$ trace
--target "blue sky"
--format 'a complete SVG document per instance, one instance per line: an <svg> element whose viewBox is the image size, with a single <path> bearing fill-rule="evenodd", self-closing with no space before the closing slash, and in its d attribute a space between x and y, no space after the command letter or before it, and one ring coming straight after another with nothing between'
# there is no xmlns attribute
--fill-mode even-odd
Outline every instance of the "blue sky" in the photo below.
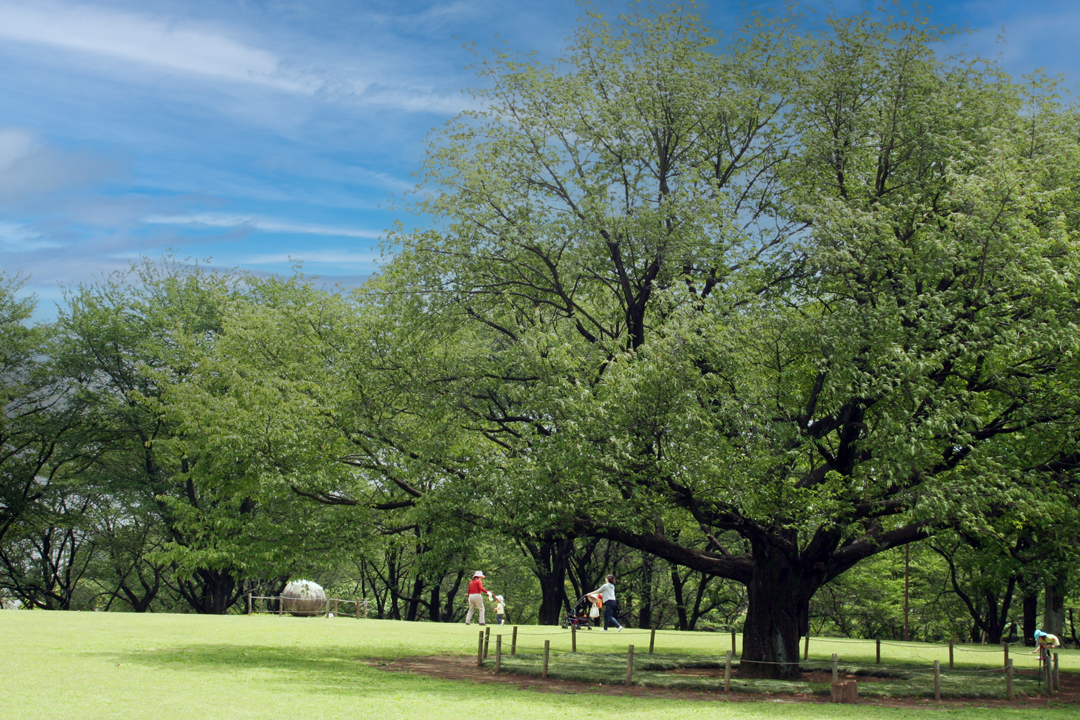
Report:
<svg viewBox="0 0 1080 720"><path fill-rule="evenodd" d="M402 215L389 204L411 186L427 133L467 106L463 89L475 84L464 42L475 41L482 50L502 43L549 58L560 51L582 11L571 1L463 0L416 2L317 0L0 0L0 270L29 277L25 291L39 296L39 318L53 317L62 287L90 281L141 256L159 257L168 246L180 257L209 258L214 266L289 273L291 260L303 260L306 272L353 285L378 268L378 238ZM986 0L936 3L930 17L937 23L967 25L978 32L964 40L971 51L1002 57L1005 67L1016 76L1042 66L1075 82L1080 75L1080 9L1075 2ZM739 2L714 2L703 9L719 29L738 13ZM862 3L837 0L820 11L858 12ZM626 7L620 3L600 6L617 13ZM1003 25L1007 44L996 41Z"/></svg>

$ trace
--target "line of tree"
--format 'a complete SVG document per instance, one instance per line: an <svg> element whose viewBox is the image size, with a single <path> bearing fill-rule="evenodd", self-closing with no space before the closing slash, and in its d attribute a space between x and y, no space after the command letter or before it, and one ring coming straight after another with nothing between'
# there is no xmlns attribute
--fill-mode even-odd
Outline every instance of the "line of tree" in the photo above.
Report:
<svg viewBox="0 0 1080 720"><path fill-rule="evenodd" d="M956 603L948 623L996 641L1008 633L1020 603L1024 636L1033 632L1040 590L1047 627L1062 630L1078 536L1077 447L1080 115L1043 74L1016 82L989 60L938 55L953 34L918 17L838 16L811 30L795 15L752 16L723 42L691 9L606 18L590 11L562 59L549 63L503 51L479 60L475 107L432 136L417 191L401 209L419 217L420 229L393 231L384 272L352 294L320 291L301 279L259 279L148 265L72 292L56 325L26 330L9 284L5 344L4 501L0 523L4 587L66 607L91 555L112 564L116 597L141 610L164 588L200 612L223 612L256 583L268 587L307 567L344 572L394 618L454 620L470 563L483 560L510 566L523 596L535 589L538 621L553 624L600 573L598 551L635 569L629 594L640 622L692 626L710 613L742 618L744 673L785 678L798 673L799 641L817 620L846 632L895 629L895 612L872 621L868 600L850 599L862 568L913 544L947 582L931 585Z"/></svg>

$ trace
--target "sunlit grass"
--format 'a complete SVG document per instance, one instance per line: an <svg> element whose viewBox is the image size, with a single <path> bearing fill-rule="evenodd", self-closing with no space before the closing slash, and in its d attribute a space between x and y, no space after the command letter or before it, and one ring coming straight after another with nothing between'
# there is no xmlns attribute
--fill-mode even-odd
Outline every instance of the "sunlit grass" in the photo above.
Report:
<svg viewBox="0 0 1080 720"><path fill-rule="evenodd" d="M477 627L367 620L257 616L218 616L2 611L0 617L0 705L5 717L52 719L147 718L158 720L280 718L302 713L328 718L459 718L480 712L524 719L592 716L596 714L622 718L779 718L791 715L791 707L765 703L728 703L719 693L714 703L578 693L565 694L520 690L516 685L478 684L387 672L362 661L437 654L475 654L478 640ZM701 633L658 633L655 651L715 660L731 645L729 635ZM633 643L638 653L648 653L649 632L629 629L622 633L578 633L579 652L610 654L612 664ZM897 718L920 712L871 706L802 705L797 715L808 718ZM541 648L547 638L558 653L570 651L570 631L524 626L519 631L520 649ZM859 644L836 643L849 651L842 661L864 663L867 655ZM952 718L984 718L976 706L941 710ZM811 642L811 656L821 660L833 652L827 641ZM1044 710L1039 716L1075 717L1075 708ZM994 709L995 717L1029 717L1031 712ZM913 660L924 662L924 648L904 652ZM1063 667L1074 668L1076 653L1065 653ZM511 631L501 628L508 646Z"/></svg>

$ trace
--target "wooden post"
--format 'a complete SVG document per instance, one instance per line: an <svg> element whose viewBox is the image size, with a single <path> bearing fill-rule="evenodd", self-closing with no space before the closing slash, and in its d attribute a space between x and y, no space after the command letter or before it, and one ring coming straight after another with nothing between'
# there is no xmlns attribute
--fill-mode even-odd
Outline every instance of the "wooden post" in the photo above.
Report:
<svg viewBox="0 0 1080 720"><path fill-rule="evenodd" d="M731 650L734 655L736 652L736 633L734 629L731 630Z"/></svg>
<svg viewBox="0 0 1080 720"><path fill-rule="evenodd" d="M247 595L247 615L252 615L252 594L249 592Z"/></svg>
<svg viewBox="0 0 1080 720"><path fill-rule="evenodd" d="M544 654L543 661L542 678L547 678L548 676L549 661L550 647L550 640L544 640Z"/></svg>
<svg viewBox="0 0 1080 720"><path fill-rule="evenodd" d="M577 653L576 632L576 625L571 625L572 643L572 652Z"/></svg>
<svg viewBox="0 0 1080 720"><path fill-rule="evenodd" d="M733 653L730 651L726 652L724 679L724 692L729 694L731 687L731 673L732 657Z"/></svg>
<svg viewBox="0 0 1080 720"><path fill-rule="evenodd" d="M807 633L804 640L804 646L803 659L805 662L808 658L809 644L810 637Z"/></svg>
<svg viewBox="0 0 1080 720"><path fill-rule="evenodd" d="M1054 652L1053 655L1053 675L1055 692L1060 692L1061 688L1059 666L1059 658L1058 653Z"/></svg>
<svg viewBox="0 0 1080 720"><path fill-rule="evenodd" d="M654 648L656 629L652 628L650 633L649 654L653 654Z"/></svg>
<svg viewBox="0 0 1080 720"><path fill-rule="evenodd" d="M941 686L940 661L935 659L934 664L934 685L935 701L941 701Z"/></svg>
<svg viewBox="0 0 1080 720"><path fill-rule="evenodd" d="M484 634L481 630L478 637L477 662L477 667L482 667L483 663L483 658Z"/></svg>
<svg viewBox="0 0 1080 720"><path fill-rule="evenodd" d="M283 606L282 597L283 596L279 595L278 600L278 611L279 617L283 615Z"/></svg>
<svg viewBox="0 0 1080 720"><path fill-rule="evenodd" d="M1010 659L1006 661L1005 671L1006 669L1006 679L1007 699L1011 701L1014 699L1013 681L1013 661Z"/></svg>
<svg viewBox="0 0 1080 720"><path fill-rule="evenodd" d="M516 655L516 643L518 631L518 626L513 626L512 632L511 649L510 655Z"/></svg>
<svg viewBox="0 0 1080 720"><path fill-rule="evenodd" d="M496 638L496 655L494 672L499 673L501 668L502 648L502 636L500 633Z"/></svg>
<svg viewBox="0 0 1080 720"><path fill-rule="evenodd" d="M632 686L633 665L634 649L634 645L628 645L628 652L627 665L626 686Z"/></svg>
<svg viewBox="0 0 1080 720"><path fill-rule="evenodd" d="M359 620L360 618L360 603L359 599L354 600L355 612L356 619Z"/></svg>
<svg viewBox="0 0 1080 720"><path fill-rule="evenodd" d="M876 664L881 664L881 641L879 637L876 641Z"/></svg>
<svg viewBox="0 0 1080 720"><path fill-rule="evenodd" d="M335 617L339 615L339 600L338 598L334 598L334 613Z"/></svg>
<svg viewBox="0 0 1080 720"><path fill-rule="evenodd" d="M954 642L950 639L949 646L949 668L952 669L954 668Z"/></svg>
<svg viewBox="0 0 1080 720"><path fill-rule="evenodd" d="M1003 647L1004 661L1007 667L1008 666L1009 660L1009 645L1006 641L1002 643Z"/></svg>
<svg viewBox="0 0 1080 720"><path fill-rule="evenodd" d="M838 682L838 656L835 652L832 655L832 683L835 684Z"/></svg>
<svg viewBox="0 0 1080 720"><path fill-rule="evenodd" d="M325 598L324 616L328 618L330 615L330 598Z"/></svg>
<svg viewBox="0 0 1080 720"><path fill-rule="evenodd" d="M488 655L490 636L490 627L485 627L483 634L484 634L484 648L483 652L485 659Z"/></svg>

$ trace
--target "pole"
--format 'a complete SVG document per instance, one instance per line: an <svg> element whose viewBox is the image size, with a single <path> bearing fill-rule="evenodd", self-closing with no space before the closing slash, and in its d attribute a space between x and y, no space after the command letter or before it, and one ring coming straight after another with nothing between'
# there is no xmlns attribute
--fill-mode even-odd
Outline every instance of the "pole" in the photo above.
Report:
<svg viewBox="0 0 1080 720"><path fill-rule="evenodd" d="M1007 642L1003 642L1003 648L1004 660L1007 666L1009 662L1009 645Z"/></svg>
<svg viewBox="0 0 1080 720"><path fill-rule="evenodd" d="M834 684L838 683L838 655L834 652L832 655L832 683Z"/></svg>
<svg viewBox="0 0 1080 720"><path fill-rule="evenodd" d="M282 597L283 596L279 595L278 600L278 611L279 617L283 615L283 606Z"/></svg>
<svg viewBox="0 0 1080 720"><path fill-rule="evenodd" d="M252 594L249 592L247 595L247 614L250 615L252 614Z"/></svg>
<svg viewBox="0 0 1080 720"><path fill-rule="evenodd" d="M477 667L482 667L483 663L484 633L479 631L477 654Z"/></svg>
<svg viewBox="0 0 1080 720"><path fill-rule="evenodd" d="M484 645L483 654L486 659L488 655L490 636L490 627L485 627L484 633Z"/></svg>
<svg viewBox="0 0 1080 720"><path fill-rule="evenodd" d="M518 626L513 626L512 632L511 649L510 655L516 655L516 646L518 631Z"/></svg>
<svg viewBox="0 0 1080 720"><path fill-rule="evenodd" d="M1053 675L1055 692L1060 692L1061 688L1060 680L1059 661L1059 655L1055 652L1053 655Z"/></svg>
<svg viewBox="0 0 1080 720"><path fill-rule="evenodd" d="M542 678L547 678L548 676L549 659L550 649L550 640L544 640L544 654L543 661Z"/></svg>
<svg viewBox="0 0 1080 720"><path fill-rule="evenodd" d="M1005 666L1006 670L1007 698L1010 701L1014 699L1013 682L1013 660L1008 659Z"/></svg>
<svg viewBox="0 0 1080 720"><path fill-rule="evenodd" d="M804 646L803 659L805 662L808 658L809 644L810 638L808 633L804 640Z"/></svg>
<svg viewBox="0 0 1080 720"><path fill-rule="evenodd" d="M732 657L733 653L730 651L726 652L724 679L724 692L729 694L731 687L731 675Z"/></svg>
<svg viewBox="0 0 1080 720"><path fill-rule="evenodd" d="M577 653L576 630L576 625L571 625L572 643L572 652Z"/></svg>
<svg viewBox="0 0 1080 720"><path fill-rule="evenodd" d="M339 615L339 600L338 598L334 598L334 613L335 617Z"/></svg>
<svg viewBox="0 0 1080 720"><path fill-rule="evenodd" d="M500 633L496 638L496 656L494 672L499 673L501 668L502 650L502 636Z"/></svg>
<svg viewBox="0 0 1080 720"><path fill-rule="evenodd" d="M941 690L940 661L935 659L934 664L934 681L935 701L941 701Z"/></svg>
<svg viewBox="0 0 1080 720"><path fill-rule="evenodd" d="M652 628L650 633L649 654L653 654L654 648L656 629Z"/></svg>
<svg viewBox="0 0 1080 720"><path fill-rule="evenodd" d="M910 545L905 545L905 575L904 598L904 642L910 641L909 626L909 592L910 570Z"/></svg>
<svg viewBox="0 0 1080 720"><path fill-rule="evenodd" d="M881 641L879 637L876 641L876 664L881 664Z"/></svg>
<svg viewBox="0 0 1080 720"><path fill-rule="evenodd" d="M952 669L954 668L954 641L950 639L949 646L949 668Z"/></svg>
<svg viewBox="0 0 1080 720"><path fill-rule="evenodd" d="M626 686L632 686L633 665L634 649L634 645L628 645L628 652L627 665Z"/></svg>
<svg viewBox="0 0 1080 720"><path fill-rule="evenodd" d="M358 621L360 618L360 603L359 599L354 599L354 606L356 618Z"/></svg>
<svg viewBox="0 0 1080 720"><path fill-rule="evenodd" d="M736 652L736 633L734 629L731 630L731 650L734 655Z"/></svg>

